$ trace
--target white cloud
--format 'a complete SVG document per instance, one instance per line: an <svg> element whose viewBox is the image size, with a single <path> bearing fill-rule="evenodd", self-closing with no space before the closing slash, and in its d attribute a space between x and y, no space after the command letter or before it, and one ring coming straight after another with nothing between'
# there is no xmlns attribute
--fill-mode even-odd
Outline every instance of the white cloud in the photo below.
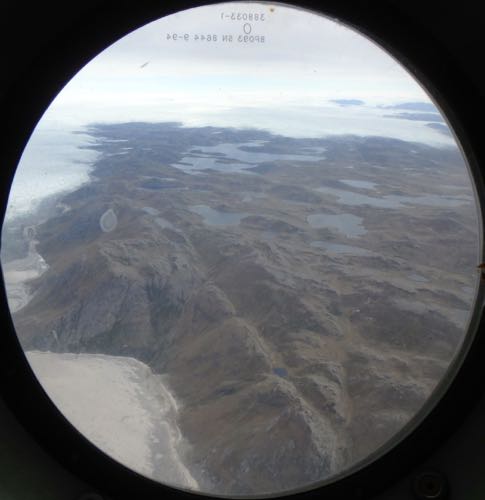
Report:
<svg viewBox="0 0 485 500"><path fill-rule="evenodd" d="M133 95L140 92L151 93L184 91L188 94L210 95L213 89L223 93L245 89L268 96L267 90L290 92L297 96L312 95L359 96L376 100L382 94L383 99L427 98L412 78L381 49L361 35L320 15L315 15L299 9L253 2L211 5L181 12L151 23L133 32L108 48L83 69L65 89L66 99L73 101L107 93L123 98L127 91ZM252 35L265 36L265 43L222 42L223 35L232 35L234 40L243 33L244 24L251 27ZM225 18L233 13L265 15L264 21L233 21ZM217 41L193 41L196 36L217 35ZM182 35L188 35L191 40L185 41Z"/></svg>
<svg viewBox="0 0 485 500"><path fill-rule="evenodd" d="M77 126L91 122L146 121L179 121L188 125L253 126L279 133L314 136L331 133L366 133L442 143L451 141L438 132L415 122L382 118L383 110L371 109L373 105L410 101L428 101L427 95L406 71L378 46L353 30L323 16L278 4L250 2L212 5L181 12L153 22L131 33L108 48L81 70L58 96L44 118L45 123L66 123ZM253 14L253 21L247 21L253 35L265 36L265 43L239 43L236 38L243 33L245 21L231 21L232 16ZM355 98L364 100L369 105L367 110L338 108L330 101L337 98ZM233 43L223 41L223 35L233 35ZM254 20L255 14L264 15L264 21ZM205 40L194 40L195 35L204 36ZM189 41L182 39L187 33Z"/></svg>

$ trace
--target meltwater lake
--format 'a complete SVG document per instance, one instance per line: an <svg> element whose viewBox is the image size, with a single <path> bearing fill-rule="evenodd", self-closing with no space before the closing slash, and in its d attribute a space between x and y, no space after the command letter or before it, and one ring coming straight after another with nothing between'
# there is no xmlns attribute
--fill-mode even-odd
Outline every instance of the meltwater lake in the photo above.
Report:
<svg viewBox="0 0 485 500"><path fill-rule="evenodd" d="M263 162L286 161L315 162L324 159L325 148L321 147L307 148L301 149L301 154L268 153L260 151L264 145L266 141L255 140L250 142L237 144L229 143L224 143L213 146L199 146L188 151L186 155L178 162L171 165L189 173L206 169L210 169L222 172L241 172L254 167Z"/></svg>
<svg viewBox="0 0 485 500"><path fill-rule="evenodd" d="M215 209L205 205L197 205L189 207L189 210L201 216L203 219L204 224L216 226L234 225L238 225L242 219L248 216L248 213L240 212L226 212Z"/></svg>
<svg viewBox="0 0 485 500"><path fill-rule="evenodd" d="M337 214L336 215L330 214L318 213L307 216L307 221L310 226L317 229L326 228L332 228L350 238L362 236L368 232L362 224L363 220L362 218L349 213Z"/></svg>
<svg viewBox="0 0 485 500"><path fill-rule="evenodd" d="M318 248L323 250L328 254L369 257L379 255L374 252L363 248L351 245L341 244L330 242L318 240L319 241L311 241L310 246L314 248Z"/></svg>
<svg viewBox="0 0 485 500"><path fill-rule="evenodd" d="M441 207L456 207L469 204L472 199L471 196L463 195L455 196L430 194L414 196L396 195L371 196L367 194L359 193L354 191L335 188L327 186L316 188L318 192L337 197L338 203L350 206L370 206L379 208L396 209L400 209L416 205L420 206ZM355 188L362 188L371 190L377 185L371 182L354 180L339 180L343 183Z"/></svg>

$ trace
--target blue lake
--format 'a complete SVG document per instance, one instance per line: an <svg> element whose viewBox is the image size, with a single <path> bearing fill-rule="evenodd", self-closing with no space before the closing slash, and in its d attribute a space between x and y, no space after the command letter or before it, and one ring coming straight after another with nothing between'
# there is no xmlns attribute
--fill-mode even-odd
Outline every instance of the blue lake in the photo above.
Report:
<svg viewBox="0 0 485 500"><path fill-rule="evenodd" d="M408 278L418 283L425 283L429 282L429 279L421 275L414 273L409 275L408 274Z"/></svg>
<svg viewBox="0 0 485 500"><path fill-rule="evenodd" d="M281 377L286 378L288 375L286 368L280 367L275 367L277 368L273 368L273 373Z"/></svg>
<svg viewBox="0 0 485 500"><path fill-rule="evenodd" d="M339 254L357 256L368 256L368 257L377 255L376 253L366 249L350 245L331 243L333 242L319 241L312 241L309 246L316 248L320 248L324 250L330 254Z"/></svg>
<svg viewBox="0 0 485 500"><path fill-rule="evenodd" d="M203 222L208 225L224 226L225 225L238 225L242 219L250 215L246 213L234 212L225 212L217 210L205 205L197 205L190 207L191 211L203 217Z"/></svg>
<svg viewBox="0 0 485 500"><path fill-rule="evenodd" d="M368 232L362 224L363 219L352 214L347 213L334 215L321 213L319 214L314 214L307 216L307 221L310 226L317 229L322 228L333 228L344 234L348 237L357 237L365 234Z"/></svg>
<svg viewBox="0 0 485 500"><path fill-rule="evenodd" d="M270 162L279 160L292 161L314 162L323 159L324 148L306 148L299 154L266 153L259 150L265 141L252 141L252 142L236 144L227 143L219 144L215 146L199 146L188 151L184 157L177 163L171 165L189 173L195 171L207 169L211 169L223 172L242 172L249 168L253 168L263 162ZM251 148L251 151L241 149L241 147Z"/></svg>
<svg viewBox="0 0 485 500"><path fill-rule="evenodd" d="M373 182L367 181L357 180L353 180L341 179L340 182L345 184L351 187L367 189L374 189L377 184Z"/></svg>
<svg viewBox="0 0 485 500"><path fill-rule="evenodd" d="M398 209L413 206L453 207L469 204L473 199L470 197L456 197L431 194L416 196L388 195L377 197L326 186L315 189L319 192L337 197L338 203L351 206L369 206L381 208Z"/></svg>

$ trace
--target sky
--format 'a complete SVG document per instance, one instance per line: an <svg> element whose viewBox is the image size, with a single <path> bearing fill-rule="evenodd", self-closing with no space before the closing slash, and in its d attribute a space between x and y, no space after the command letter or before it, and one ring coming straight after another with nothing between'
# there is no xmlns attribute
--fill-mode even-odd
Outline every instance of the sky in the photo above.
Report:
<svg viewBox="0 0 485 500"><path fill-rule="evenodd" d="M92 95L132 95L140 89L152 96L160 96L170 90L170 97L187 96L187 92L202 95L242 91L244 95L257 96L265 102L280 102L282 97L300 100L305 93L317 97L354 95L363 98L376 100L391 99L424 99L425 94L413 80L389 55L361 35L320 15L316 15L300 9L256 3L217 4L188 10L151 23L132 33L110 47L83 70L69 88L69 93L86 96L86 91ZM226 19L233 14L243 16L252 13L264 16L263 22ZM246 32L250 32L249 36L264 37L264 42L238 40ZM224 35L232 35L233 42L223 41ZM208 35L216 35L217 41L206 41ZM179 35L176 40L166 36ZM238 95L231 94L230 98L237 99ZM189 35L187 42L181 35Z"/></svg>
<svg viewBox="0 0 485 500"><path fill-rule="evenodd" d="M420 122L388 116L400 111L382 107L405 102L431 102L426 92L388 53L364 36L336 21L302 9L277 4L257 2L235 2L211 5L183 11L148 24L131 33L103 51L72 78L49 107L33 133L19 164L9 199L8 217L33 210L43 196L74 188L87 181L95 156L92 150L79 148L93 141L89 135L71 133L86 131L85 126L94 123L115 123L133 121L165 122L176 121L185 126L204 126L256 128L291 137L320 137L344 134L384 136L442 147L456 147L454 138ZM359 99L363 105L341 106L334 99ZM43 189L37 189L41 180Z"/></svg>
<svg viewBox="0 0 485 500"><path fill-rule="evenodd" d="M45 115L44 122L51 124L126 121L180 121L187 125L254 126L294 136L316 136L327 133L362 133L379 134L387 132L406 139L416 135L416 124L382 118L383 111L375 106L410 101L429 101L428 96L410 75L386 52L361 34L335 21L318 14L280 4L250 2L244 3L225 3L191 9L155 21L133 32L109 47L82 69L64 88ZM344 108L331 101L339 98L364 100L367 107ZM423 135L439 142L450 141L438 132L423 128Z"/></svg>

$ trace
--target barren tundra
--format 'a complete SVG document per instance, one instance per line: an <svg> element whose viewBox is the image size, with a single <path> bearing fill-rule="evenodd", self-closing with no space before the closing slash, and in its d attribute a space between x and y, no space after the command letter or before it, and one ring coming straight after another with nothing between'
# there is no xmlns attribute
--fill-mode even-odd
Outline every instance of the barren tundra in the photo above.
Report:
<svg viewBox="0 0 485 500"><path fill-rule="evenodd" d="M101 155L92 174L91 183L63 197L44 222L35 226L36 249L49 268L39 277L30 281L31 301L14 314L15 326L24 348L65 353L91 353L134 358L149 365L154 372L166 376L177 400L183 403L176 420L188 445L181 454L184 463L202 491L224 494L257 494L289 490L325 479L376 450L413 417L433 391L463 340L474 297L478 248L478 222L472 188L458 148L438 148L386 138L343 136L320 139L293 139L260 131L208 127L190 128L171 123L155 124L132 123L91 127ZM8 259L25 257L24 232L11 227Z"/></svg>

